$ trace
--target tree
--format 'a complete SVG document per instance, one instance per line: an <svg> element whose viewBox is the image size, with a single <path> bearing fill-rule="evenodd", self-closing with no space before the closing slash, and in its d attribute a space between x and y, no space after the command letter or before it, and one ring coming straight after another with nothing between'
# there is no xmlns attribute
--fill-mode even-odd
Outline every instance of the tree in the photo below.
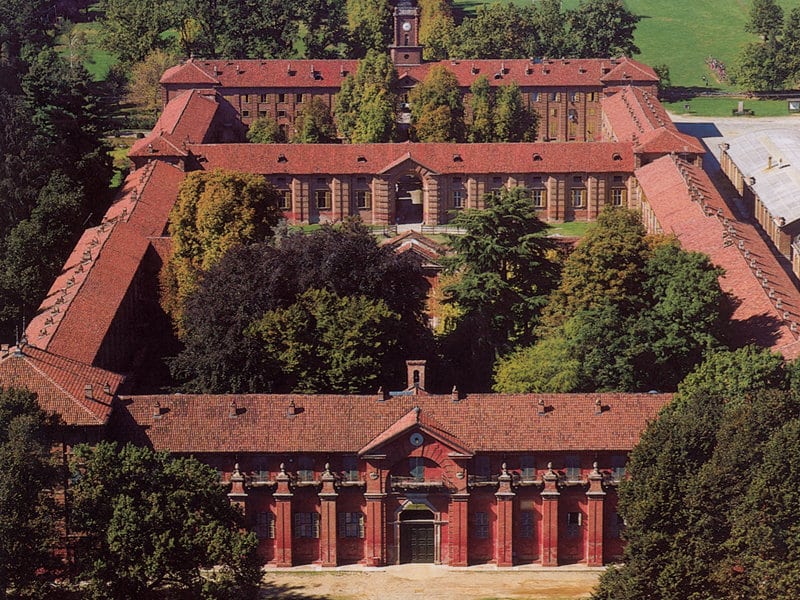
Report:
<svg viewBox="0 0 800 600"><path fill-rule="evenodd" d="M413 133L419 142L462 142L465 136L464 111L461 94L456 76L443 65L433 65L425 79L414 88L409 95L411 110Z"/></svg>
<svg viewBox="0 0 800 600"><path fill-rule="evenodd" d="M169 68L179 63L178 57L166 51L157 48L149 52L145 58L131 67L128 95L128 100L139 108L154 115L158 113L162 107L161 89L159 84L161 76Z"/></svg>
<svg viewBox="0 0 800 600"><path fill-rule="evenodd" d="M305 234L299 233L277 236L274 243L234 247L205 275L196 291L187 299L185 315L185 348L173 363L173 372L177 379L185 381L184 390L207 393L286 391L293 383L285 378L274 357L265 352L265 347L258 337L245 335L244 331L270 311L285 310L298 302L298 298L311 289L328 291L342 302L349 297L362 297L374 302L382 301L391 313L400 314L400 328L379 373L379 380L388 384L401 378L406 358L428 354L431 338L423 313L426 290L419 267L408 254L397 255L389 247L379 246L367 228L357 222L347 222Z"/></svg>
<svg viewBox="0 0 800 600"><path fill-rule="evenodd" d="M0 561L0 598L5 598L9 587L13 587L21 597L35 590L46 581L48 574L46 569L54 567L52 544L55 538L55 513L51 496L45 491L58 483L58 472L50 460L47 430L50 421L38 405L35 394L19 389L0 389L0 498Z"/></svg>
<svg viewBox="0 0 800 600"><path fill-rule="evenodd" d="M297 116L295 133L291 141L295 143L330 143L336 140L336 129L328 106L322 98L315 96L308 103L304 105Z"/></svg>
<svg viewBox="0 0 800 600"><path fill-rule="evenodd" d="M502 142L529 142L536 140L538 118L536 113L525 105L520 89L516 82L499 88L496 99L494 119L495 141Z"/></svg>
<svg viewBox="0 0 800 600"><path fill-rule="evenodd" d="M599 214L597 219L565 262L560 283L546 312L548 324L561 324L569 315L607 303L618 303L636 300L635 296L641 285L646 251L645 232L638 212L622 209L606 209Z"/></svg>
<svg viewBox="0 0 800 600"><path fill-rule="evenodd" d="M449 273L460 273L460 278L444 292L448 295L446 302L457 304L462 314L453 331L444 342L460 364L459 372L471 375L458 385L470 389L487 389L496 355L506 352L515 345L531 342L539 313L556 281L558 269L552 244L544 235L548 227L538 219L529 199L521 187L510 190L503 189L497 197L487 197L487 204L484 210L470 209L459 213L453 221L456 226L465 230L465 235L451 237L450 241L454 254L445 267Z"/></svg>
<svg viewBox="0 0 800 600"><path fill-rule="evenodd" d="M790 74L787 68L787 64L783 63L780 55L772 44L765 42L753 42L746 45L737 57L737 61L732 70L732 81L741 88L749 92L779 90L784 88L786 79Z"/></svg>
<svg viewBox="0 0 800 600"><path fill-rule="evenodd" d="M485 75L480 75L470 87L471 97L471 120L468 127L468 142L475 143L490 142L494 140L494 127L493 118L494 112L492 91L488 79Z"/></svg>
<svg viewBox="0 0 800 600"><path fill-rule="evenodd" d="M339 297L327 290L309 289L299 296L294 304L285 309L275 309L266 313L247 330L247 334L255 336L264 344L264 352L278 362L283 381L276 387L300 393L368 393L377 389L381 376L390 366L384 363L392 357L392 349L399 337L400 316L390 311L383 301L360 296Z"/></svg>
<svg viewBox="0 0 800 600"><path fill-rule="evenodd" d="M347 0L346 6L347 20L347 25L350 41L351 55L358 57L365 57L370 50L377 52L384 52L391 39L392 15L390 6L387 0Z"/></svg>
<svg viewBox="0 0 800 600"><path fill-rule="evenodd" d="M279 218L277 193L263 176L215 170L210 172L200 171L190 173L181 184L177 200L170 214L169 231L172 241L172 254L161 273L162 305L172 317L178 331L182 330L181 322L185 300L194 289L204 273L220 259L228 249L237 245L262 241L271 233Z"/></svg>
<svg viewBox="0 0 800 600"><path fill-rule="evenodd" d="M302 14L304 26L301 38L305 50L304 54L305 58L337 58L342 56L343 48L347 40L346 29L347 17L345 0L325 0L321 2L317 0L307 0L301 14Z"/></svg>
<svg viewBox="0 0 800 600"><path fill-rule="evenodd" d="M389 56L381 52L370 50L364 59L360 61L355 75L349 74L345 77L335 101L335 119L340 135L347 141L353 143L376 143L392 141L395 130L395 111L396 97L392 91L397 77L396 72Z"/></svg>
<svg viewBox="0 0 800 600"><path fill-rule="evenodd" d="M151 51L158 48L166 49L170 42L160 35L171 27L169 4L154 0L144 0L132 3L125 0L103 0L103 16L100 21L101 31L101 43L106 50L114 53L125 65L143 61Z"/></svg>
<svg viewBox="0 0 800 600"><path fill-rule="evenodd" d="M761 36L763 42L768 42L775 39L783 27L783 8L774 0L753 0L749 14L749 18L745 26L745 31Z"/></svg>
<svg viewBox="0 0 800 600"><path fill-rule="evenodd" d="M790 12L788 17L785 22L781 42L779 62L786 70L788 74L787 78L792 86L796 86L800 78L800 7L795 7Z"/></svg>
<svg viewBox="0 0 800 600"><path fill-rule="evenodd" d="M35 313L52 282L60 272L84 220L86 211L84 192L60 172L53 172L48 183L39 193L36 205L28 218L17 223L0 244L2 255L0 259L0 320L8 325L6 330L22 322L22 317L30 317Z"/></svg>
<svg viewBox="0 0 800 600"><path fill-rule="evenodd" d="M453 15L452 3L448 0L419 0L418 5L420 10L419 42L423 47L423 57L427 60L433 61L447 58L452 42L455 31L455 23Z"/></svg>
<svg viewBox="0 0 800 600"><path fill-rule="evenodd" d="M669 66L666 64L657 64L652 66L653 69L659 78L658 87L659 96L661 97L667 89L671 87L671 79Z"/></svg>
<svg viewBox="0 0 800 600"><path fill-rule="evenodd" d="M706 355L723 347L730 308L718 280L722 273L704 254L683 251L675 240L667 238L647 238L635 212L612 209L600 213L597 224L565 261L561 283L548 302L543 325L538 331L540 337L533 349L520 351L498 363L496 387L529 391L565 391L567 384L572 386L568 391L604 391L675 390L678 384ZM531 366L532 356L543 361L538 367ZM546 358L548 349L552 349L553 358Z"/></svg>
<svg viewBox="0 0 800 600"><path fill-rule="evenodd" d="M268 117L260 117L253 120L249 127L246 135L249 142L258 144L281 143L286 142L285 135L274 118Z"/></svg>
<svg viewBox="0 0 800 600"><path fill-rule="evenodd" d="M640 18L628 10L623 0L582 0L578 7L568 13L569 31L568 36L575 55L582 58L601 58L622 55L630 56L639 53L639 49L634 42L634 33Z"/></svg>
<svg viewBox="0 0 800 600"><path fill-rule="evenodd" d="M570 392L579 388L579 359L571 354L571 350L566 338L553 336L544 339L532 346L524 347L499 360L495 366L493 391L500 393L557 393Z"/></svg>
<svg viewBox="0 0 800 600"><path fill-rule="evenodd" d="M256 587L260 578L254 533L242 533L243 521L242 514L231 505L215 471L193 458L173 457L166 453L129 445L120 448L114 443L102 442L93 447L82 445L75 448L76 483L70 489L73 527L83 536L77 559L82 578L86 579L96 597L122 599L146 598L154 590L165 586L192 591L193 597L214 598L215 585L201 575L201 569L218 568L227 576L223 585L241 597Z"/></svg>
<svg viewBox="0 0 800 600"><path fill-rule="evenodd" d="M567 20L561 10L562 0L537 0L533 5L533 27L536 35L535 40L535 47L531 48L531 56L547 56L554 57L568 55L568 48L566 28Z"/></svg>
<svg viewBox="0 0 800 600"><path fill-rule="evenodd" d="M478 5L474 17L464 19L455 32L455 47L451 51L452 56L463 59L514 58L521 56L533 56L531 43L536 41L533 13L531 7L520 7L513 3L497 3Z"/></svg>
<svg viewBox="0 0 800 600"><path fill-rule="evenodd" d="M778 579L764 576L748 560L754 556L769 556L772 550L760 524L781 510L779 502L769 507L763 499L752 505L742 501L745 496L758 497L759 466L768 460L775 439L787 422L794 422L798 407L797 396L785 392L788 382L778 358L767 351L749 348L713 355L688 378L676 397L642 435L628 462L630 477L620 487L620 511L626 522L625 566L604 573L594 599L623 600L646 597L703 599L737 597L742 593L755 598L781 597L774 587L762 596L757 589ZM792 445L783 440L783 462ZM743 584L752 572L754 586L749 589ZM748 541L758 541L749 554L746 548ZM692 477L676 477L674 473L691 473Z"/></svg>
<svg viewBox="0 0 800 600"><path fill-rule="evenodd" d="M278 0L220 0L218 9L222 16L222 26L217 29L215 36L219 55L229 58L279 58L291 56L294 52L293 47L298 35L299 24L296 18L295 4Z"/></svg>

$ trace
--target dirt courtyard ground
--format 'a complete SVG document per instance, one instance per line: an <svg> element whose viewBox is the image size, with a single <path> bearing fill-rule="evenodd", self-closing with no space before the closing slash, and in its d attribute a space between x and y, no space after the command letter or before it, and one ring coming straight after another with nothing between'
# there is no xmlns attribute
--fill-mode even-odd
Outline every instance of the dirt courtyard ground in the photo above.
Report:
<svg viewBox="0 0 800 600"><path fill-rule="evenodd" d="M365 569L338 569L302 570L296 569L266 571L262 598L289 600L421 600L568 600L588 598L603 569L572 566L553 568L530 567L506 569L468 568L454 568L432 565L403 565L383 568Z"/></svg>

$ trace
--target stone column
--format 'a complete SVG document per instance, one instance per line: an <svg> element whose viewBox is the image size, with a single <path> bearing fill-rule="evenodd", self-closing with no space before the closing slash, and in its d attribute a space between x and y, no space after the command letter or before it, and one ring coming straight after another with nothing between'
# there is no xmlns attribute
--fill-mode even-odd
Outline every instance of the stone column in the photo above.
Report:
<svg viewBox="0 0 800 600"><path fill-rule="evenodd" d="M440 183L437 178L427 173L423 178L423 185L425 190L424 197L424 212L423 216L425 225L440 225L440 212L441 206L446 204L440 196Z"/></svg>
<svg viewBox="0 0 800 600"><path fill-rule="evenodd" d="M506 463L502 463L502 474L498 477L499 486L495 495L497 499L497 524L495 538L495 559L497 567L507 567L513 565L513 502L515 495L511 488L512 477L507 470Z"/></svg>
<svg viewBox="0 0 800 600"><path fill-rule="evenodd" d="M375 177L372 182L373 200L373 224L385 225L393 223L394 217L393 211L391 206L390 197L393 193L389 188L389 182L385 178Z"/></svg>
<svg viewBox="0 0 800 600"><path fill-rule="evenodd" d="M450 547L450 566L468 566L468 520L469 492L464 492L452 494L450 498L449 523Z"/></svg>
<svg viewBox="0 0 800 600"><path fill-rule="evenodd" d="M335 477L330 471L330 464L325 464L325 470L321 476L322 487L319 495L321 512L320 517L319 564L324 567L331 567L337 565L337 494L334 487Z"/></svg>
<svg viewBox="0 0 800 600"><path fill-rule="evenodd" d="M558 503L560 494L557 488L558 475L552 470L552 463L548 463L548 472L543 475L542 505L541 554L542 566L558 566Z"/></svg>
<svg viewBox="0 0 800 600"><path fill-rule="evenodd" d="M273 496L276 503L275 538L275 566L280 567L288 567L292 566L292 494L289 486L290 478L285 469L285 465L281 463L280 472L276 477L276 490Z"/></svg>
<svg viewBox="0 0 800 600"><path fill-rule="evenodd" d="M587 494L587 500L588 504L586 560L587 566L603 566L603 534L604 512L604 501L606 494L602 488L603 475L598 471L598 463L595 461L593 471L588 475L589 487Z"/></svg>

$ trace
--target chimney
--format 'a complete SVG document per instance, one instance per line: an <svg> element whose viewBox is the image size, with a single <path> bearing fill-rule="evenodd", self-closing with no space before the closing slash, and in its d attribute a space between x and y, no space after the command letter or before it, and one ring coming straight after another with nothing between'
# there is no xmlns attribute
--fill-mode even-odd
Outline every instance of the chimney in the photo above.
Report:
<svg viewBox="0 0 800 600"><path fill-rule="evenodd" d="M451 391L451 399L454 403L459 401L459 394L456 386L454 385Z"/></svg>
<svg viewBox="0 0 800 600"><path fill-rule="evenodd" d="M229 418L236 418L238 415L238 408L235 400L232 400L229 406Z"/></svg>
<svg viewBox="0 0 800 600"><path fill-rule="evenodd" d="M289 416L293 416L297 414L297 408L295 403L294 400L291 400L288 407L287 411L287 415Z"/></svg>
<svg viewBox="0 0 800 600"><path fill-rule="evenodd" d="M542 414L543 416L546 412L545 407L545 402L543 398L540 398L537 404L537 414L541 416Z"/></svg>
<svg viewBox="0 0 800 600"><path fill-rule="evenodd" d="M157 399L153 406L153 410L152 415L153 419L160 419L162 415L162 411L160 403Z"/></svg>
<svg viewBox="0 0 800 600"><path fill-rule="evenodd" d="M603 408L602 403L600 398L595 399L595 414L598 415L602 414L603 410Z"/></svg>
<svg viewBox="0 0 800 600"><path fill-rule="evenodd" d="M771 169L773 165L773 161L772 156L768 156L767 159L767 169Z"/></svg>
<svg viewBox="0 0 800 600"><path fill-rule="evenodd" d="M425 389L425 374L426 360L406 360L407 370L407 389Z"/></svg>

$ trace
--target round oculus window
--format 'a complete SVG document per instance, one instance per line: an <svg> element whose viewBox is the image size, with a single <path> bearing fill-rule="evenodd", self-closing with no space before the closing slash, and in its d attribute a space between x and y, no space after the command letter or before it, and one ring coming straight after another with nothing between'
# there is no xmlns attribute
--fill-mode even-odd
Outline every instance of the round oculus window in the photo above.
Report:
<svg viewBox="0 0 800 600"><path fill-rule="evenodd" d="M416 432L412 434L411 435L409 439L409 440L412 445L416 447L421 446L424 440L424 439L421 433L417 432Z"/></svg>

